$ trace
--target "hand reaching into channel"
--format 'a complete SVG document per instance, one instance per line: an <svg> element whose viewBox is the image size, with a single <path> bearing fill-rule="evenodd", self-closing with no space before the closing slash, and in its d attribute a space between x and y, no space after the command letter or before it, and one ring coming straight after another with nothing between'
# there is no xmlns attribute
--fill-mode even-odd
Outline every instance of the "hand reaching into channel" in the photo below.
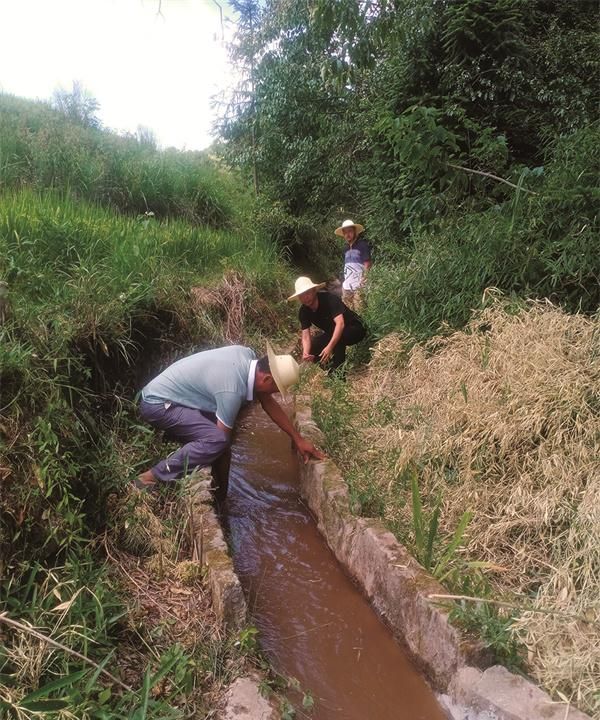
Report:
<svg viewBox="0 0 600 720"><path fill-rule="evenodd" d="M326 458L325 454L316 448L313 443L301 437L294 442L297 450L302 457L305 464L311 459L322 460Z"/></svg>

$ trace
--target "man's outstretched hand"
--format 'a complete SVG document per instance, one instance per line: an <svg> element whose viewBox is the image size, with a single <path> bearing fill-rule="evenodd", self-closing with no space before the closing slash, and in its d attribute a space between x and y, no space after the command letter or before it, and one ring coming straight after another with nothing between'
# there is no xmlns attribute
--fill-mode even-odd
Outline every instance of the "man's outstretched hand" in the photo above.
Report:
<svg viewBox="0 0 600 720"><path fill-rule="evenodd" d="M311 459L321 460L326 458L325 454L316 448L313 443L300 436L294 443L297 450L302 457L305 464Z"/></svg>
<svg viewBox="0 0 600 720"><path fill-rule="evenodd" d="M306 464L311 458L319 460L325 459L325 455L314 446L313 443L304 438L297 432L288 416L283 409L270 393L257 393L258 398L263 408L268 415L281 429L289 435L292 440L294 446L300 454Z"/></svg>

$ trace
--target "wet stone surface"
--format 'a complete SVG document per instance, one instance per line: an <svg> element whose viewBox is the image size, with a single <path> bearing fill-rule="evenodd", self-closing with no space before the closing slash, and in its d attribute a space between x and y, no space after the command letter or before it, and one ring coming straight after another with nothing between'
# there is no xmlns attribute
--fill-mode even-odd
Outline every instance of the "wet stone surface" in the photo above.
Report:
<svg viewBox="0 0 600 720"><path fill-rule="evenodd" d="M254 678L246 677L234 681L227 692L225 708L220 716L220 720L278 720L279 716L269 702L260 694L258 681Z"/></svg>

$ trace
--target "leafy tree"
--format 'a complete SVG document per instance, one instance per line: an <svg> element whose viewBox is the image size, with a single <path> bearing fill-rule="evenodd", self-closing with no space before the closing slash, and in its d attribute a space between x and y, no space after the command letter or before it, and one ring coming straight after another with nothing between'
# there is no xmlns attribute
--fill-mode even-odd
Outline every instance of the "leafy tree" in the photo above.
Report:
<svg viewBox="0 0 600 720"><path fill-rule="evenodd" d="M257 121L256 72L257 55L259 46L258 32L261 15L259 0L231 0L230 4L234 12L238 14L237 30L234 42L231 47L231 57L241 76L239 83L229 99L221 125L222 135L231 141L230 157L242 165L251 166L255 194L258 194L259 185L257 163L257 148L256 131Z"/></svg>
<svg viewBox="0 0 600 720"><path fill-rule="evenodd" d="M313 248L326 245L319 238L344 216L359 216L377 245L378 256L409 267L421 237L433 238L468 223L470 235L485 234L493 213L507 214L506 227L513 228L519 213L511 209L517 200L550 191L550 177L543 168L549 151L562 136L571 135L583 154L591 135L582 133L597 117L599 95L597 9L593 0L302 0L267 0L251 30L241 25L237 46L252 56L254 105L251 111L241 106L222 123L229 159L249 171L251 158L261 177L265 226L299 258L318 258ZM470 304L486 283L527 294L551 292L575 308L578 296L587 309L592 305L590 289L598 270L585 249L587 279L579 284L567 278L581 277L567 260L568 248L579 246L566 215L580 203L562 203L568 237L560 239L560 263L553 263L547 251L557 221L543 202L535 207L538 232L549 232L544 249L526 233L521 239L536 251L510 280L496 261L500 240L479 257L490 259L488 272L475 274L466 285L458 282ZM460 259L459 242L446 251ZM457 259L456 268L476 267ZM465 316L463 301L454 319ZM553 177L560 174L554 160ZM592 188L586 180L584 195Z"/></svg>

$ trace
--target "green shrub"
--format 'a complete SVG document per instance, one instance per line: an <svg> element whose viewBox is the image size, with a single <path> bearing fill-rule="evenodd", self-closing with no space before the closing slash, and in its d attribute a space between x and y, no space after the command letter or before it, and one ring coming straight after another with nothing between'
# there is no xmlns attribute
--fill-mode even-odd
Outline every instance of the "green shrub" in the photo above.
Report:
<svg viewBox="0 0 600 720"><path fill-rule="evenodd" d="M473 309L481 306L486 289L495 288L507 294L537 298L548 297L572 311L593 312L600 303L600 257L597 251L599 192L597 188L597 168L600 164L599 126L597 124L556 142L551 150L550 163L538 173L543 182L538 184L536 195L515 189L512 199L484 211L451 215L433 229L420 231L412 236L412 248L399 253L392 248L390 259L376 264L370 274L369 302L367 314L371 330L379 337L393 330L403 330L418 338L426 338L436 333L445 324L455 328L464 325Z"/></svg>

